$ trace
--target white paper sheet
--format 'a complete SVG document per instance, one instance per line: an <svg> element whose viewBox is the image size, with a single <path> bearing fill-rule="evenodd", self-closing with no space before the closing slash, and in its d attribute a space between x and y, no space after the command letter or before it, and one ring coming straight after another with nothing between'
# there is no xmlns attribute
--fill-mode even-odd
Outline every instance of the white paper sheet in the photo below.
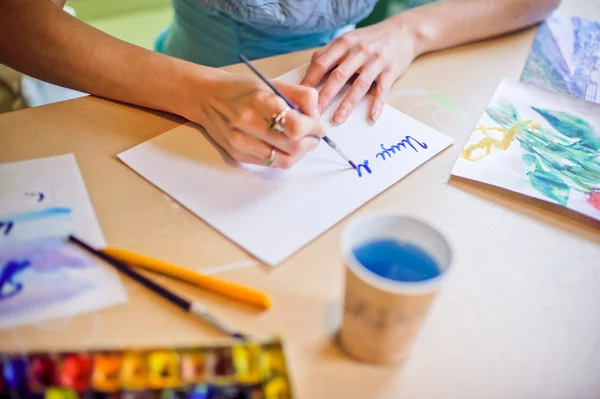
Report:
<svg viewBox="0 0 600 399"><path fill-rule="evenodd" d="M201 127L188 123L118 155L120 159L134 170L237 244L266 264L274 266L280 263L358 208L451 144L452 139L388 106L384 110L378 122L372 127L367 122L368 102L365 98L342 126L329 125L336 103L342 100L339 96L322 117L328 136L358 164L368 161L371 174L361 168L362 177L323 142L290 170L281 170L235 163L221 150L216 148ZM280 78L291 82L299 82L303 73L304 66ZM387 148L397 145L392 151L383 152L381 145Z"/></svg>
<svg viewBox="0 0 600 399"><path fill-rule="evenodd" d="M500 84L452 171L454 175L501 187L519 193L563 206L600 221L600 105L565 95L506 80ZM505 149L502 143L503 139L508 145Z"/></svg>
<svg viewBox="0 0 600 399"><path fill-rule="evenodd" d="M0 329L34 323L53 318L94 311L127 302L127 295L117 274L103 266L98 265L95 259L70 245L63 238L71 232L96 247L105 247L105 241L74 157L70 154L59 156L4 164L0 165Z"/></svg>

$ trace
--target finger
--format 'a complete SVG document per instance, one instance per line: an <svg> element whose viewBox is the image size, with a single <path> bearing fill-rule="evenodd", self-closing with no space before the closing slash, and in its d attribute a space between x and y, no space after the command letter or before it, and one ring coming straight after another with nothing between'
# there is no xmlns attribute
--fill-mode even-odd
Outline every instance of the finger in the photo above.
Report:
<svg viewBox="0 0 600 399"><path fill-rule="evenodd" d="M348 116L353 110L356 105L367 93L375 80L385 67L385 62L380 59L376 59L373 61L368 63L357 78L356 78L344 99L340 104L333 117L334 123L339 124L345 122Z"/></svg>
<svg viewBox="0 0 600 399"><path fill-rule="evenodd" d="M271 156L272 146L257 138L247 134L245 129L238 130L234 125L247 128L252 125L248 121L254 120L254 111L246 110L241 116L230 120L221 112L217 112L212 120L213 126L211 136L235 161L260 165L264 165L266 160ZM285 143L281 146L289 152L278 151L278 161L272 166L284 168L289 168L300 160L305 153L314 149L320 142L311 137L298 140L293 140L280 133L269 130L267 131L274 141L280 141ZM261 120L264 130L269 123L266 118ZM277 103L271 99L273 107L277 106L281 107L281 103ZM259 94L259 97L269 98L268 93Z"/></svg>
<svg viewBox="0 0 600 399"><path fill-rule="evenodd" d="M238 162L243 163L256 165L260 165L264 166L265 164L265 159L261 159L255 156L235 150L230 150L228 152L232 159Z"/></svg>
<svg viewBox="0 0 600 399"><path fill-rule="evenodd" d="M269 128L270 121L281 112L287 108L287 104L275 94L259 92L255 94L251 104L252 108L241 113L231 121L233 127L260 139L280 149L289 153L295 151L293 142L303 137L310 136L322 137L324 134L319 120L315 117L310 117L302 114L294 110L288 110L282 123L284 130L283 134L279 132L274 131Z"/></svg>
<svg viewBox="0 0 600 399"><path fill-rule="evenodd" d="M284 133L277 132L270 129L269 126L271 119L287 106L284 101L277 96L269 93L257 95L254 100L254 110L261 110L259 111L247 110L231 121L230 127L262 141L275 148L290 155L299 155L311 150L319 143L313 138L307 141L299 139L309 136L313 136L322 137L325 132L319 129L320 124L317 119L302 115L294 110L289 110L285 118L284 129ZM238 138L234 140L244 140Z"/></svg>
<svg viewBox="0 0 600 399"><path fill-rule="evenodd" d="M254 122L246 125L241 129L249 135L266 143L282 152L292 155L302 154L313 149L319 142L318 138L324 136L324 131L311 129L312 128L305 129L314 133L297 138L291 138L286 135L285 132L291 130L298 130L302 128L295 127L299 125L303 122L298 122L297 118L292 117L293 114L300 115L293 111L289 111L286 121L284 125L284 133L277 132L268 128L269 121L265 118L259 118ZM305 140L307 138L310 140Z"/></svg>
<svg viewBox="0 0 600 399"><path fill-rule="evenodd" d="M272 159L273 161L270 167L285 169L291 168L301 160L305 153L290 155L268 146L263 154L259 155L245 151L255 151L260 148L264 148L263 146L257 143L258 140L250 136L240 133L244 137L243 141L237 141L235 145L240 145L242 149L232 147L229 153L233 159L239 162L261 165L267 165L267 160ZM306 138L301 141L312 142L316 142L316 140L308 138ZM275 153L271 154L274 149Z"/></svg>
<svg viewBox="0 0 600 399"><path fill-rule="evenodd" d="M314 52L305 76L300 84L305 86L316 87L330 70L332 70L354 45L355 40L353 35L346 34L336 39L331 43L325 47Z"/></svg>
<svg viewBox="0 0 600 399"><path fill-rule="evenodd" d="M386 97L390 90L395 80L394 74L390 71L383 71L377 79L377 83L374 92L373 101L370 112L369 117L370 123L375 123L380 117L384 107Z"/></svg>
<svg viewBox="0 0 600 399"><path fill-rule="evenodd" d="M273 147L265 142L242 131L234 129L227 134L227 141L230 148L238 152L251 155L264 160L264 159L268 158Z"/></svg>
<svg viewBox="0 0 600 399"><path fill-rule="evenodd" d="M332 71L322 88L319 94L319 108L321 111L326 109L329 104L354 74L367 60L367 55L361 51L352 51L341 64Z"/></svg>
<svg viewBox="0 0 600 399"><path fill-rule="evenodd" d="M282 153L276 152L273 160L273 164L270 165L271 168L288 169L292 167L297 163L299 159L292 158L288 156L282 156ZM264 159L259 158L249 154L243 153L239 153L233 150L232 158L236 161L241 163L257 165L266 166L266 160L268 157Z"/></svg>
<svg viewBox="0 0 600 399"><path fill-rule="evenodd" d="M295 140L311 135L315 135L320 137L324 135L320 121L316 113L313 117L289 108L281 122L284 129L283 136ZM270 122L274 118L289 107L285 101L273 93L272 95L266 98L257 98L254 105L256 108L264 110L264 119ZM315 113L314 106L316 102L314 90L295 85L295 88L282 86L283 90L290 94L290 100L293 104L297 101L303 104L303 107L312 108ZM267 128L269 123L259 122L261 127L265 129L269 136L277 140L277 135L282 136L281 133L275 132Z"/></svg>
<svg viewBox="0 0 600 399"><path fill-rule="evenodd" d="M269 121L265 124L261 122L261 126L266 130L267 138L280 142L282 138L295 141L307 136L315 136L320 137L324 136L324 131L322 127L318 116L308 116L293 109L289 109L288 105L276 96L274 96L263 103L263 107L267 110L264 119ZM280 123L283 128L283 134L272 130L268 128L269 122L287 108L287 111L281 119Z"/></svg>
<svg viewBox="0 0 600 399"><path fill-rule="evenodd" d="M255 156L264 160L268 158L274 148L279 151L284 160L290 158L299 159L318 145L318 141L311 138L306 138L290 142L290 148L289 152L282 151L260 139L256 137L249 135L244 132L237 130L232 130L228 136L228 141L229 147L237 151Z"/></svg>
<svg viewBox="0 0 600 399"><path fill-rule="evenodd" d="M320 114L317 107L319 94L315 88L298 85L285 82L274 82L274 85L295 105L299 108L301 112L312 117L319 118Z"/></svg>

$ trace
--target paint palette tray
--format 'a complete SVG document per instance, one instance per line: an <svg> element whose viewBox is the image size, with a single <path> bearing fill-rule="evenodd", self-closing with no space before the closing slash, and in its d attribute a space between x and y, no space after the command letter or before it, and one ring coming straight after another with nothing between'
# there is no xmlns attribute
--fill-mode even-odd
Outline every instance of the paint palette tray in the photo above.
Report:
<svg viewBox="0 0 600 399"><path fill-rule="evenodd" d="M82 352L11 354L1 354L0 398L23 399L27 398L56 399L198 399L293 399L284 347L279 337L263 341L238 341L218 346L167 348L162 347L139 349L115 350L93 350Z"/></svg>

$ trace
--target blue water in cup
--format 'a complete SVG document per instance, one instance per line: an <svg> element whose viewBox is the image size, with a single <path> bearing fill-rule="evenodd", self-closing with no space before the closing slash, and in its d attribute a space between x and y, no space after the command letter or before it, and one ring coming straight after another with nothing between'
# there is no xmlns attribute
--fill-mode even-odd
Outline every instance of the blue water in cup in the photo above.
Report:
<svg viewBox="0 0 600 399"><path fill-rule="evenodd" d="M396 281L409 282L417 282L427 280L436 277L440 275L440 270L435 260L425 251L416 245L409 243L402 243L392 239L379 239L365 243L353 248L353 253L356 259L367 269L373 273L384 278Z"/></svg>

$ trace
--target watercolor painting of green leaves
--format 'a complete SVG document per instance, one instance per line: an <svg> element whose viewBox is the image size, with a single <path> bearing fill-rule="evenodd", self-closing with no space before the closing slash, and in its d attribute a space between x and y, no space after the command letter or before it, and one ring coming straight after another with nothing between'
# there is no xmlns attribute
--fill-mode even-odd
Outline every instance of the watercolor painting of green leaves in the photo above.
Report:
<svg viewBox="0 0 600 399"><path fill-rule="evenodd" d="M474 130L451 174L490 184L561 205L596 219L600 221L600 105L582 100L505 80L498 88Z"/></svg>

